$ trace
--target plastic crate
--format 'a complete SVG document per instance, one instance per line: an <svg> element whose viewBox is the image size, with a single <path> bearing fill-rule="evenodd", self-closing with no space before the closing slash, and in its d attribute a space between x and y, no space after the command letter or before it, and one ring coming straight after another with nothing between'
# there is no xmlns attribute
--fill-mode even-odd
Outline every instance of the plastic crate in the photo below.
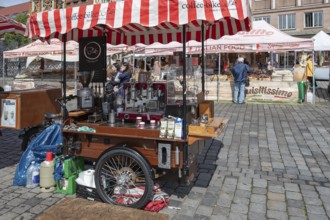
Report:
<svg viewBox="0 0 330 220"><path fill-rule="evenodd" d="M76 188L76 197L82 198L93 201L98 201L102 202L102 201L97 192L96 188L94 188L82 185L77 183Z"/></svg>

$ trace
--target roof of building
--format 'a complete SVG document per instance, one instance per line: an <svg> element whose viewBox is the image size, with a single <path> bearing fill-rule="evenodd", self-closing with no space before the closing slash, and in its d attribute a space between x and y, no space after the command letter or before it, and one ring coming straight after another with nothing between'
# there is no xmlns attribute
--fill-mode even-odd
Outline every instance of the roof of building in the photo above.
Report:
<svg viewBox="0 0 330 220"><path fill-rule="evenodd" d="M0 14L5 16L8 17L12 17L13 15L22 13L27 12L25 13L29 12L30 8L30 2L26 2L24 3L23 3L7 7L0 7Z"/></svg>

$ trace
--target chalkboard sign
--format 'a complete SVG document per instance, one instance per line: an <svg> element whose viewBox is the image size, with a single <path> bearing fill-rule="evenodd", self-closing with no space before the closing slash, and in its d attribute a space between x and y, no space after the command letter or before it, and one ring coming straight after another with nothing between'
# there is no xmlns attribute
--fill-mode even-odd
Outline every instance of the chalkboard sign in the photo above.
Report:
<svg viewBox="0 0 330 220"><path fill-rule="evenodd" d="M94 82L103 82L105 81L106 73L106 37L91 37L87 38L81 38L79 41L79 71L94 71L94 76L92 80Z"/></svg>

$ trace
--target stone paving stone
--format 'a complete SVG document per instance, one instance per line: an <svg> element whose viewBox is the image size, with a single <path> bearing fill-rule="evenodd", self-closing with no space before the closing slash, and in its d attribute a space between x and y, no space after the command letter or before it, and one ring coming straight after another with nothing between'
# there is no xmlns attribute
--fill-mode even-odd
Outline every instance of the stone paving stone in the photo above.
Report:
<svg viewBox="0 0 330 220"><path fill-rule="evenodd" d="M31 207L30 205L22 204L19 205L13 209L11 210L16 213L21 214L29 210Z"/></svg>
<svg viewBox="0 0 330 220"><path fill-rule="evenodd" d="M197 209L195 214L207 216L211 216L213 211L213 207L202 205L200 205Z"/></svg>
<svg viewBox="0 0 330 220"><path fill-rule="evenodd" d="M266 188L267 186L267 181L263 179L253 179L253 186L255 187Z"/></svg>
<svg viewBox="0 0 330 220"><path fill-rule="evenodd" d="M232 212L236 213L247 214L248 212L248 205L238 204L232 204L231 207L231 211L229 212L233 213Z"/></svg>
<svg viewBox="0 0 330 220"><path fill-rule="evenodd" d="M14 212L6 212L6 213L0 216L0 220L6 220L13 219L17 216L20 215Z"/></svg>
<svg viewBox="0 0 330 220"><path fill-rule="evenodd" d="M205 220L210 220L210 218L211 217L202 215L196 214L194 215L194 219Z"/></svg>
<svg viewBox="0 0 330 220"><path fill-rule="evenodd" d="M38 194L35 193L28 192L21 194L19 198L26 199L30 199L36 196Z"/></svg>
<svg viewBox="0 0 330 220"><path fill-rule="evenodd" d="M0 198L2 199L10 201L16 198L17 197L21 195L17 193L11 193L6 195L5 195Z"/></svg>
<svg viewBox="0 0 330 220"><path fill-rule="evenodd" d="M28 213L24 213L20 215L13 219L16 220L29 220L34 218L36 216L34 214Z"/></svg>
<svg viewBox="0 0 330 220"><path fill-rule="evenodd" d="M325 215L325 211L323 207L321 206L310 205L306 204L306 209L308 214L312 213L313 214Z"/></svg>
<svg viewBox="0 0 330 220"><path fill-rule="evenodd" d="M230 208L223 207L216 205L213 209L212 215L219 215L226 216L228 217L230 212Z"/></svg>
<svg viewBox="0 0 330 220"><path fill-rule="evenodd" d="M25 202L26 200L25 199L15 198L11 200L12 201L7 202L7 205L11 206L15 206L14 207L19 205Z"/></svg>
<svg viewBox="0 0 330 220"><path fill-rule="evenodd" d="M304 202L309 205L313 205L320 206L322 205L322 201L318 198L312 197L304 196Z"/></svg>
<svg viewBox="0 0 330 220"><path fill-rule="evenodd" d="M283 186L279 185L270 185L268 186L268 190L269 192L280 193L284 193L285 191Z"/></svg>
<svg viewBox="0 0 330 220"><path fill-rule="evenodd" d="M281 201L277 201L269 200L267 202L267 209L270 210L282 211L286 211L286 203Z"/></svg>
<svg viewBox="0 0 330 220"><path fill-rule="evenodd" d="M48 206L39 204L35 206L30 209L30 212L35 214L39 214L48 208L49 208Z"/></svg>
<svg viewBox="0 0 330 220"><path fill-rule="evenodd" d="M251 194L251 192L246 190L236 190L235 196L241 197L244 198L250 198Z"/></svg>
<svg viewBox="0 0 330 220"><path fill-rule="evenodd" d="M251 203L261 203L265 204L266 203L266 199L267 199L265 195L253 194L251 196Z"/></svg>
<svg viewBox="0 0 330 220"><path fill-rule="evenodd" d="M196 207L186 206L187 205L183 206L182 205L181 210L178 211L179 215L190 216L188 217L193 217L196 211Z"/></svg>
<svg viewBox="0 0 330 220"><path fill-rule="evenodd" d="M298 184L290 183L284 183L284 187L286 191L296 192L300 192L299 186Z"/></svg>
<svg viewBox="0 0 330 220"><path fill-rule="evenodd" d="M267 213L267 217L271 219L276 219L287 220L288 218L288 216L286 212L272 210L268 210Z"/></svg>
<svg viewBox="0 0 330 220"><path fill-rule="evenodd" d="M252 212L262 214L266 214L266 203L255 203L251 202L249 208L250 208L249 211Z"/></svg>
<svg viewBox="0 0 330 220"><path fill-rule="evenodd" d="M306 217L306 213L305 209L302 208L288 207L288 214L291 216L302 217Z"/></svg>
<svg viewBox="0 0 330 220"><path fill-rule="evenodd" d="M305 220L308 218L306 217L302 217L294 216L290 216L290 220Z"/></svg>
<svg viewBox="0 0 330 220"><path fill-rule="evenodd" d="M270 200L281 201L285 201L285 194L281 193L277 193L269 192L267 194L267 198Z"/></svg>
<svg viewBox="0 0 330 220"><path fill-rule="evenodd" d="M8 212L14 208L15 207L4 205L2 207L1 205L0 214L0 218L1 216L2 215L7 212Z"/></svg>
<svg viewBox="0 0 330 220"><path fill-rule="evenodd" d="M263 188L255 187L252 189L252 193L254 194L258 194L265 195L267 193L267 189Z"/></svg>
<svg viewBox="0 0 330 220"><path fill-rule="evenodd" d="M210 219L213 220L226 220L229 218L227 216L219 215L212 215Z"/></svg>
<svg viewBox="0 0 330 220"><path fill-rule="evenodd" d="M304 202L302 201L289 199L287 200L286 200L288 207L300 208L304 208L305 206Z"/></svg>
<svg viewBox="0 0 330 220"><path fill-rule="evenodd" d="M173 218L175 219L173 220L193 220L195 219L191 216L181 215L183 214L179 214Z"/></svg>
<svg viewBox="0 0 330 220"><path fill-rule="evenodd" d="M258 213L252 212L254 211L249 211L248 215L248 219L255 220L266 220L266 218L265 214Z"/></svg>
<svg viewBox="0 0 330 220"><path fill-rule="evenodd" d="M302 200L302 197L301 193L297 192L293 192L287 191L286 194L286 198L289 199L298 200Z"/></svg>
<svg viewBox="0 0 330 220"><path fill-rule="evenodd" d="M329 220L329 217L326 215L320 214L308 213L308 220Z"/></svg>
<svg viewBox="0 0 330 220"><path fill-rule="evenodd" d="M303 196L313 197L314 198L318 198L318 193L314 190L305 190L303 188L301 192Z"/></svg>
<svg viewBox="0 0 330 220"><path fill-rule="evenodd" d="M247 220L247 215L243 215L245 214L231 212L228 219L231 220Z"/></svg>

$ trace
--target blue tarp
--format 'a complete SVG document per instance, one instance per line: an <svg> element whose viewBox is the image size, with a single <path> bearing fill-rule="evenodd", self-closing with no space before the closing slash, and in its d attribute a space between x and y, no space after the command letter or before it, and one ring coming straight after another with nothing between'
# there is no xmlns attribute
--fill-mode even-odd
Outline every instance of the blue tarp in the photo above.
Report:
<svg viewBox="0 0 330 220"><path fill-rule="evenodd" d="M61 124L54 124L47 128L31 142L26 150L22 156L16 168L15 176L13 181L13 185L18 186L26 186L26 173L27 169L33 160L39 166L41 162L45 160L46 156L46 152L53 152L54 155L58 155L60 152L60 148L62 145L63 139L61 131Z"/></svg>

